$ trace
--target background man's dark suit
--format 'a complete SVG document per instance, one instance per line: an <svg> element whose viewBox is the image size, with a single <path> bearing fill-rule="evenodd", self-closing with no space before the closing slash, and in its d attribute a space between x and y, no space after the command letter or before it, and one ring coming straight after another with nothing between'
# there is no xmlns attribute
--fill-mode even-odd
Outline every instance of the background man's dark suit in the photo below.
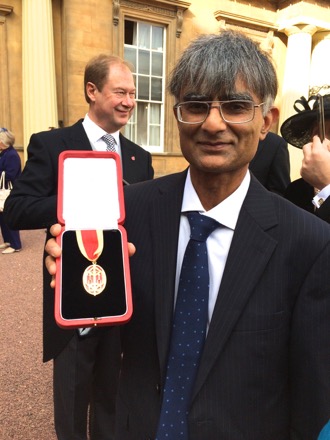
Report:
<svg viewBox="0 0 330 440"><path fill-rule="evenodd" d="M318 217L327 222L330 223L330 198L328 197L320 207L316 210L312 202L314 195L314 188L302 178L299 178L291 183L288 187L285 193L285 197L293 203L298 206L309 212L314 213Z"/></svg>
<svg viewBox="0 0 330 440"><path fill-rule="evenodd" d="M257 179L269 190L278 194L283 195L290 182L290 163L287 142L280 136L274 133L269 132L264 140L259 141L257 152L250 163L249 168Z"/></svg>
<svg viewBox="0 0 330 440"><path fill-rule="evenodd" d="M47 228L57 222L57 194L58 156L63 150L92 150L91 145L80 120L73 126L32 135L28 149L29 166L24 169L21 178L17 183L6 205L6 215L12 226L16 225L21 229ZM108 410L91 411L93 417L98 417L97 422L91 425L103 427L103 431L109 432L109 439L113 428L113 421L114 403L116 392L116 376L119 372L120 356L119 348L120 344L118 327L105 327L101 329L93 329L93 342L90 338L79 345L79 352L89 353L92 347L97 347L95 354L95 364L97 368L98 386L103 389L103 394L100 400ZM76 330L63 330L58 327L54 318L54 292L50 285L51 278L43 265L43 358L45 362L58 356L69 343L73 337ZM74 358L71 354L68 359L62 355L60 367L54 368L54 389L60 389L63 402L75 402L81 413L85 411L85 400L88 395L89 377L86 373L79 378L74 375L74 379L67 373L74 368L85 371L81 366L84 358L79 357L79 365L72 365ZM153 178L153 169L151 163L151 155L142 148L120 135L121 153L123 173L123 177L129 184ZM75 381L79 383L86 383L84 395L81 399L75 390ZM55 399L55 416L62 420L62 406L56 407ZM70 418L71 408L65 410L65 419ZM81 423L81 429L86 431L84 419ZM97 433L93 433L93 438L100 438ZM77 425L80 420L74 420ZM96 186L95 181L90 184ZM91 362L89 354L88 362Z"/></svg>
<svg viewBox="0 0 330 440"><path fill-rule="evenodd" d="M266 190L253 178L239 216L212 319L209 329L194 389L189 421L190 440L314 440L330 415L330 293L330 228L326 223L299 209L281 197ZM122 327L123 345L123 359L118 396L116 440L154 439L159 415L161 400L160 392L164 379L171 328L180 214L185 176L184 172L125 188L126 218L125 224L129 240L136 245L137 251L130 261L133 286L134 308L132 321Z"/></svg>
<svg viewBox="0 0 330 440"><path fill-rule="evenodd" d="M58 157L61 152L67 150L92 150L91 146L82 124L82 119L72 126L61 129L53 130L32 135L28 149L29 167L24 169L20 180L16 182L15 188L6 204L6 211L5 215L14 228L16 223L20 229L34 229L47 228L57 222L57 191ZM48 272L44 270L44 362L57 356L73 335L73 331L60 329L56 324L54 318L54 291L49 287L50 277ZM153 175L153 170L151 164L151 155L143 149L120 134L123 174L123 178L130 183L151 179ZM20 204L15 203L16 198L20 198ZM34 163L34 157L39 159ZM39 163L42 157L44 163Z"/></svg>

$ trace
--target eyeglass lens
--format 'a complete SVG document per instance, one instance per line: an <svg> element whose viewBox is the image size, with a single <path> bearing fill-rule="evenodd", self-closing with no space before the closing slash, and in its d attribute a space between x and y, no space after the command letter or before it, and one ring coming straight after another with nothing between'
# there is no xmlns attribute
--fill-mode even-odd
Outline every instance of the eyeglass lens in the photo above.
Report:
<svg viewBox="0 0 330 440"><path fill-rule="evenodd" d="M205 121L209 113L209 109L215 107L219 108L222 117L226 122L239 123L247 122L253 119L254 115L254 105L253 101L241 100L243 101L233 100L234 101L216 102L212 103L195 101L185 102L178 105L179 113L179 121L190 123L199 123Z"/></svg>

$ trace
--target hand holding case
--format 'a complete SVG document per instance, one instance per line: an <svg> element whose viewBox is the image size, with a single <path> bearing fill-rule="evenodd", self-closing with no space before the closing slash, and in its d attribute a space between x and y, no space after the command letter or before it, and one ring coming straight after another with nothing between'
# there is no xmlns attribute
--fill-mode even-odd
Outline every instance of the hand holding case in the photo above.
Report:
<svg viewBox="0 0 330 440"><path fill-rule="evenodd" d="M77 328L121 324L128 321L132 314L132 299L126 231L122 225L125 217L122 176L119 156L115 153L87 151L67 151L59 155L58 202L58 219L62 226L62 232L56 239L62 249L62 256L56 260L57 266L55 296L55 320L61 328ZM92 256L98 247L97 258Z"/></svg>

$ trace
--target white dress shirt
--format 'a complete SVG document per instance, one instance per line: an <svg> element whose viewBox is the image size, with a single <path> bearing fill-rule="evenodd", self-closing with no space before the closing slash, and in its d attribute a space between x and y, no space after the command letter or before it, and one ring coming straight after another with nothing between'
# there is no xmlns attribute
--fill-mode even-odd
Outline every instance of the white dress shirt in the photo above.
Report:
<svg viewBox="0 0 330 440"><path fill-rule="evenodd" d="M197 211L210 217L219 222L222 226L213 231L207 239L208 259L210 280L209 301L209 313L208 322L210 323L215 305L223 274L232 239L241 207L247 193L250 182L250 173L248 171L241 184L236 191L215 207L206 212L202 205L192 184L189 169L188 172L184 192L181 212L193 211ZM185 250L190 237L190 229L189 222L186 216L181 214L177 260L176 275L175 296L176 298L178 288L180 271Z"/></svg>
<svg viewBox="0 0 330 440"><path fill-rule="evenodd" d="M101 137L109 133L106 132L89 118L87 113L82 123L88 138L94 151L106 151L107 145ZM114 138L116 142L116 151L121 157L121 149L119 137L119 131L113 132L115 133L110 133Z"/></svg>
<svg viewBox="0 0 330 440"><path fill-rule="evenodd" d="M330 193L330 184L329 184L316 194L313 199L312 202L316 208L319 208L325 200L329 197Z"/></svg>

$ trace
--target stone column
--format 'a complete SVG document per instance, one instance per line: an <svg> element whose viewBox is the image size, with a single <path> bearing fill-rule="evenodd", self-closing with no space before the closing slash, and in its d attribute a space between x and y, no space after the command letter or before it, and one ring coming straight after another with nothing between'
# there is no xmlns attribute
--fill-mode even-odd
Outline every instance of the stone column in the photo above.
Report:
<svg viewBox="0 0 330 440"><path fill-rule="evenodd" d="M4 5L0 5L0 48L1 58L0 81L0 94L1 98L0 103L0 116L1 126L6 127L12 130L10 117L11 113L10 108L10 99L9 82L8 59L7 34L6 16L12 13L13 8Z"/></svg>
<svg viewBox="0 0 330 440"><path fill-rule="evenodd" d="M313 49L312 54L311 65L310 84L312 93L316 93L320 90L320 94L330 94L330 31L323 31L315 34L313 38Z"/></svg>
<svg viewBox="0 0 330 440"><path fill-rule="evenodd" d="M279 126L281 126L282 122L292 115L296 113L293 107L294 101L302 96L308 98L310 75L312 40L312 36L315 32L317 28L312 25L296 25L283 30L288 37L288 41L282 92L281 107ZM300 171L302 156L301 151L294 147L289 147L291 167L291 176L292 180L300 177Z"/></svg>
<svg viewBox="0 0 330 440"><path fill-rule="evenodd" d="M55 64L53 33L52 8L52 4L51 0L22 0L22 29L23 89L23 119L24 141L24 148L26 148L31 134L58 126L58 121L56 91Z"/></svg>
<svg viewBox="0 0 330 440"><path fill-rule="evenodd" d="M310 76L312 36L316 30L315 26L310 25L302 26L293 26L284 30L288 38L287 51L285 65L285 73L283 81L281 117L281 123L290 116L295 113L293 106L295 100L302 96L308 97Z"/></svg>

